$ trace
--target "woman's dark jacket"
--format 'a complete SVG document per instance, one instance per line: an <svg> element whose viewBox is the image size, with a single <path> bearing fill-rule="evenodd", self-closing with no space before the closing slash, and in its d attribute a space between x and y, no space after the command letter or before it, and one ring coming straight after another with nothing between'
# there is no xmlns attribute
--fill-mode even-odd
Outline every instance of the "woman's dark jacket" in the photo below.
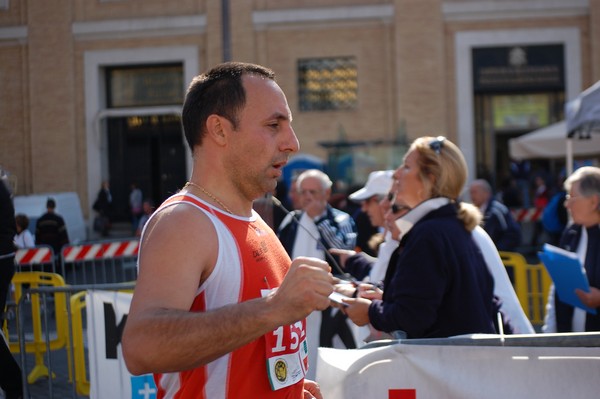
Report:
<svg viewBox="0 0 600 399"><path fill-rule="evenodd" d="M391 258L384 282L383 300L374 300L369 309L369 318L372 325L380 331L391 332L401 330L406 333L408 338L422 338L445 337L473 333L496 333L494 322L497 308L493 301L494 282L478 246L457 216L456 204L451 203L429 213L416 223L408 233L402 237L398 248Z"/></svg>

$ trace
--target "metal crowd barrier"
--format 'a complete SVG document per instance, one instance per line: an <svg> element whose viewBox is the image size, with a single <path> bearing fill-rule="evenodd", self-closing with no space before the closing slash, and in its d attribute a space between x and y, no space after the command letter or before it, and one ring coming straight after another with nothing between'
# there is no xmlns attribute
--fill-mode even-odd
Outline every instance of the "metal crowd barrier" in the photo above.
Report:
<svg viewBox="0 0 600 399"><path fill-rule="evenodd" d="M59 273L58 263L52 247L45 245L40 245L30 248L18 249L15 256L16 272L37 271L55 273Z"/></svg>
<svg viewBox="0 0 600 399"><path fill-rule="evenodd" d="M102 284L129 281L137 279L137 269L136 265L139 245L139 240L125 240L123 241L104 241L65 246L61 252L61 269L66 282L71 285L84 284Z"/></svg>
<svg viewBox="0 0 600 399"><path fill-rule="evenodd" d="M16 336L16 326L10 323L15 317L17 304L23 294L23 288L31 287L35 288L48 285L55 286L65 285L64 281L57 271L57 263L52 247L43 244L32 248L18 249L15 256L16 273L12 280L13 292L7 303L7 323L3 325L4 335L8 341L11 352L19 353L19 342L11 342L11 337ZM64 302L64 296L59 296L48 303L41 303L38 296L30 298L31 328L32 339L25 346L25 352L35 354L35 366L27 379L31 384L40 378L48 376L48 370L44 362L43 357L46 347L42 340L41 319L41 309L45 309L49 306L61 306ZM54 349L64 346L65 340L65 319L63 314L55 311L56 319L56 336L48 342L48 347Z"/></svg>
<svg viewBox="0 0 600 399"><path fill-rule="evenodd" d="M121 290L132 289L137 275L137 259L139 242L135 240L104 241L64 246L61 251L60 257L56 257L51 247L43 246L18 250L16 256L16 273L13 279L14 294L8 305L9 313L16 312L16 323L5 323L4 330L12 353L20 353L26 397L53 397L53 386L60 386L59 397L89 395L89 386L84 339L85 320L83 316L85 308L85 291L89 289ZM40 391L38 380L48 378L48 389ZM53 363L52 358L64 348L62 358ZM67 380L63 381L64 376L56 371L65 367ZM67 385L72 387L71 395L63 390ZM40 395L29 396L28 387ZM27 363L28 356L35 362L31 368Z"/></svg>
<svg viewBox="0 0 600 399"><path fill-rule="evenodd" d="M84 314L85 306L85 295L87 290L133 290L134 282L124 283L79 285L75 286L59 285L49 285L24 288L17 304L19 347L20 361L24 383L23 390L25 398L37 398L70 397L75 399L89 396L90 385L88 376L89 372L85 344L85 334L86 324ZM53 295L55 303L54 308L41 306L39 317L41 321L37 333L28 333L28 323L25 316L27 312L26 306L36 301L46 304ZM34 367L30 370L27 354L32 352L27 350L28 344L34 351ZM47 377L47 385L45 389L36 383L39 377ZM23 272L19 278L21 282L29 281L30 272ZM53 308L56 316L56 329L49 317ZM66 324L59 331L58 324L61 317ZM63 350L61 355L57 353L59 349ZM59 296L64 300L58 301Z"/></svg>
<svg viewBox="0 0 600 399"><path fill-rule="evenodd" d="M540 326L544 323L545 310L550 286L552 282L551 278L542 263L534 264L528 264L524 256L521 253L500 251L499 254L509 274L519 301L528 318L534 326Z"/></svg>
<svg viewBox="0 0 600 399"><path fill-rule="evenodd" d="M18 249L15 258L17 272L37 271L61 274L67 284L101 284L136 280L137 270L136 266L139 243L137 239L101 241L69 245L64 245L58 257L49 245L41 245L30 248Z"/></svg>
<svg viewBox="0 0 600 399"><path fill-rule="evenodd" d="M27 378L28 383L33 383L42 377L48 377L52 374L44 363L44 355L47 350L55 350L65 347L67 340L67 321L69 316L66 311L66 302L64 293L57 293L50 298L46 297L41 298L37 295L30 295L30 291L43 287L60 287L65 285L61 276L55 273L37 272L20 272L15 274L12 280L15 288L15 297L17 304L27 301L30 305L31 323L31 339L27 341L9 342L11 352L20 352L33 353L35 358L35 366ZM43 332L49 330L43 326L49 326L49 313L54 313L54 336L43 336ZM25 326L17 324L17 331L25 335ZM22 308L17 307L17 317L24 315Z"/></svg>

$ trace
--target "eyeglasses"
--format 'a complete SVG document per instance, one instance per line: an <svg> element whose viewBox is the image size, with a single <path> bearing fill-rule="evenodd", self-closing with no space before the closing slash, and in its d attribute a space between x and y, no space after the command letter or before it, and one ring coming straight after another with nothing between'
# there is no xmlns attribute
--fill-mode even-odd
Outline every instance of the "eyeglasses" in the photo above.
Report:
<svg viewBox="0 0 600 399"><path fill-rule="evenodd" d="M315 196L322 193L322 190L312 189L306 189L304 190L300 190L297 192L301 195L308 195Z"/></svg>
<svg viewBox="0 0 600 399"><path fill-rule="evenodd" d="M432 140L427 144L429 144L429 148L439 155L441 153L441 149L444 147L444 143L446 139L444 136L439 136Z"/></svg>
<svg viewBox="0 0 600 399"><path fill-rule="evenodd" d="M572 196L568 194L565 197L565 201L568 201L572 199L574 200L579 198L583 198L582 197L581 195Z"/></svg>

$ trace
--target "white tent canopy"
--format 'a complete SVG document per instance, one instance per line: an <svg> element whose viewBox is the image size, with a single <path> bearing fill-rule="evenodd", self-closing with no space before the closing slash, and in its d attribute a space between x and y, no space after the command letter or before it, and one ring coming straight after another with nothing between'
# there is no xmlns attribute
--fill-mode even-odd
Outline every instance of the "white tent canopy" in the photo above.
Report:
<svg viewBox="0 0 600 399"><path fill-rule="evenodd" d="M511 157L517 159L550 158L567 158L569 141L572 145L572 155L577 157L586 156L597 156L600 152L600 135L597 134L591 135L589 139L567 139L567 126L566 121L562 121L510 140L509 141L509 152Z"/></svg>

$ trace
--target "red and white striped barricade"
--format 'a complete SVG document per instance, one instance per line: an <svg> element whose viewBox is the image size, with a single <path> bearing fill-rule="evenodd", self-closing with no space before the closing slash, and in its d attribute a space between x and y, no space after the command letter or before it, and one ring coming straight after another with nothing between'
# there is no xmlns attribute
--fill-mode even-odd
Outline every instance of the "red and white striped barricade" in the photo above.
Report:
<svg viewBox="0 0 600 399"><path fill-rule="evenodd" d="M511 210L512 214L515 220L520 223L537 222L541 218L543 210L536 208L516 208Z"/></svg>
<svg viewBox="0 0 600 399"><path fill-rule="evenodd" d="M39 271L50 272L54 273L59 272L58 267L56 263L53 248L47 245L41 245L30 248L21 248L17 250L15 255L16 271L18 272Z"/></svg>
<svg viewBox="0 0 600 399"><path fill-rule="evenodd" d="M137 261L139 242L136 238L131 240L106 241L65 246L62 251L62 260L66 273L67 284L85 284L116 283L136 280L137 274Z"/></svg>

